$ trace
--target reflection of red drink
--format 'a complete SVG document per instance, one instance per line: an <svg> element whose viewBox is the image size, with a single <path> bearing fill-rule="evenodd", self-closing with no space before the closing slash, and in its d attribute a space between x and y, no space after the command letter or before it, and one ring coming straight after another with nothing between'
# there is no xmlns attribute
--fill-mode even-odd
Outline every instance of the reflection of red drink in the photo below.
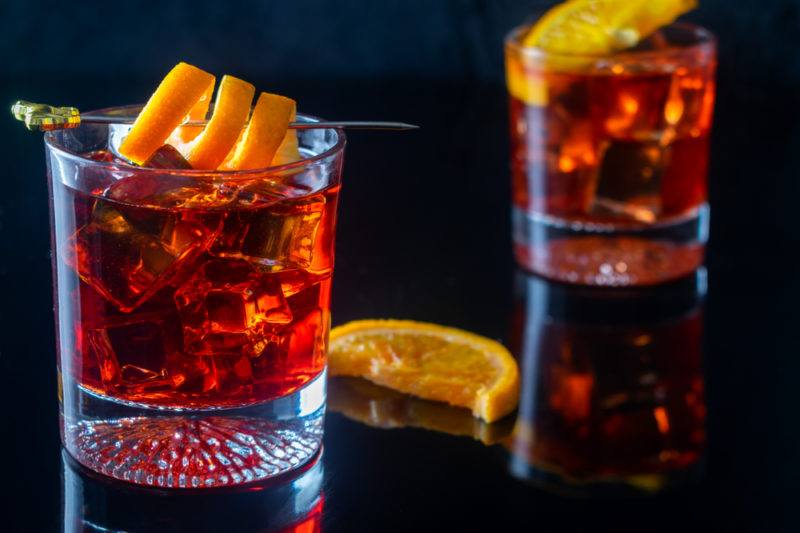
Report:
<svg viewBox="0 0 800 533"><path fill-rule="evenodd" d="M305 518L299 522L281 530L280 533L320 533L322 530L322 516L324 504L324 495L320 495L318 502L308 513Z"/></svg>
<svg viewBox="0 0 800 533"><path fill-rule="evenodd" d="M701 291L688 280L653 291L609 295L584 291L600 289L565 289L533 277L524 279L526 299L517 321L521 328L516 337L521 348L522 394L518 420L511 446L515 459L511 466L517 476L567 485L592 483L624 485L655 491L699 462L705 446L705 406L702 370L702 328Z"/></svg>
<svg viewBox="0 0 800 533"><path fill-rule="evenodd" d="M214 204L185 208L186 196L199 194L195 188L162 191L163 179L156 184L133 176L114 184L99 198L60 185L53 191L58 203L71 206L64 219L72 224L63 230L71 235L58 258L80 275L62 278L60 291L69 291L68 306L58 309L62 317L71 316L75 327L76 347L73 354L61 354L69 359L69 370L86 389L121 400L163 406L196 407L243 405L289 394L315 377L324 368L332 263L334 221L338 186L297 199L255 201L252 205L216 208Z"/></svg>
<svg viewBox="0 0 800 533"><path fill-rule="evenodd" d="M708 141L714 101L714 43L704 30L678 25L667 28L634 50L605 58L556 57L540 50L522 47L514 33L506 43L506 62L510 101L515 254L522 265L534 272L566 282L596 285L624 285L651 284L686 275L702 263L705 238L706 178L708 163Z"/></svg>

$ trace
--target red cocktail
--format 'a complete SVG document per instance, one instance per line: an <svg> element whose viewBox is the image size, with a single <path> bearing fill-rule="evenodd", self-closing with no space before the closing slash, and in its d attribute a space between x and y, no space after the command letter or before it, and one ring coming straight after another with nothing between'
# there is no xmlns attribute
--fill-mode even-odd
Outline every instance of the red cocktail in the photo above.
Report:
<svg viewBox="0 0 800 533"><path fill-rule="evenodd" d="M316 453L320 445L324 404L326 352L337 199L340 187L344 139L342 132L325 128L298 132L301 160L258 170L212 171L134 166L113 155L116 126L88 125L46 134L52 192L53 230L64 440L67 450L84 465L114 477L148 485L186 487L230 485L274 476L300 465Z"/></svg>
<svg viewBox="0 0 800 533"><path fill-rule="evenodd" d="M708 217L706 185L709 134L714 102L715 43L709 32L693 26L676 24L660 30L634 48L603 57L556 54L521 44L527 27L513 32L506 42L506 62L510 104L514 238L515 255L522 266L544 276L566 282L593 285L641 285L657 283L685 275L702 264Z"/></svg>
<svg viewBox="0 0 800 533"><path fill-rule="evenodd" d="M333 253L333 237L338 185L296 198L263 197L244 200L248 206L230 198L197 199L198 191L181 181L178 189L170 189L169 178L149 174L124 177L95 196L61 185L54 189L55 202L64 207L71 227L59 259L79 275L63 280L60 290L69 292L68 309L60 308L60 313L74 318L76 347L66 362L71 372L87 390L124 401L178 407L239 406L289 394L318 375L324 367Z"/></svg>

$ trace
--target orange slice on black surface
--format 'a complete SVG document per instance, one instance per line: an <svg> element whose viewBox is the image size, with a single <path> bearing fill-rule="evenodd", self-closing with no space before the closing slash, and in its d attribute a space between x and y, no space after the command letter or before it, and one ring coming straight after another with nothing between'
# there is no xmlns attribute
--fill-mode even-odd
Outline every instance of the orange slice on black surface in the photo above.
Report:
<svg viewBox="0 0 800 533"><path fill-rule="evenodd" d="M440 401L456 406L469 408L475 416L491 423L514 411L518 402L519 374L516 362L507 349L496 341L462 330L432 324L399 320L361 320L332 329L330 337L329 364L331 374L363 377L377 384L426 399Z"/></svg>

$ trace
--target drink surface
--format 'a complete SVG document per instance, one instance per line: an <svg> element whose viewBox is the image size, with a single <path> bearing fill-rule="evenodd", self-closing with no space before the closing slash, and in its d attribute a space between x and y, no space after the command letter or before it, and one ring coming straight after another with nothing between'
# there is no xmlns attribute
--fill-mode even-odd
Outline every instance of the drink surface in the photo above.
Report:
<svg viewBox="0 0 800 533"><path fill-rule="evenodd" d="M149 405L198 409L249 405L290 394L317 376L325 364L338 185L288 197L276 195L264 181L235 185L236 195L227 197L225 186L207 184L166 171L162 174L131 172L119 178L109 187L83 193L57 180L53 185L54 203L65 207L55 216L55 260L58 271L58 313L60 323L75 325L71 336L61 333L61 367L86 390L117 400ZM110 162L114 158L106 152L95 152L89 157Z"/></svg>

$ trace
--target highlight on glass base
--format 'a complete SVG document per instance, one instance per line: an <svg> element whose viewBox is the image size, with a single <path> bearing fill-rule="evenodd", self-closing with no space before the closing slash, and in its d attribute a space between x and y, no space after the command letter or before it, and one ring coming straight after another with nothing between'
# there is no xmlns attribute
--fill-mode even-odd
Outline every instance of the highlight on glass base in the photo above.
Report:
<svg viewBox="0 0 800 533"><path fill-rule="evenodd" d="M533 28L523 27L512 32L505 42L506 68L510 102L513 242L516 259L523 268L553 280L575 284L614 286L651 285L686 276L702 264L708 233L707 175L709 134L713 115L716 56L715 40L707 30L680 22L662 28L631 47L597 53L571 52L570 39L556 45L547 41L547 26L570 22L556 17L543 17ZM553 37L582 29L561 28Z"/></svg>
<svg viewBox="0 0 800 533"><path fill-rule="evenodd" d="M294 470L320 450L325 406L325 377L336 212L345 139L341 130L323 128L286 130L290 120L311 122L317 119L295 115L292 100L262 92L246 126L252 95L243 81L223 77L213 115L203 132L164 129L174 146L153 135L163 114L148 114L148 108L171 96L158 95L176 72L200 78L204 95L210 94L214 77L182 63L170 73L133 125L86 123L77 128L48 131L45 136L50 187L58 342L62 440L67 451L82 465L113 478L147 486L181 488L233 486L267 479ZM104 115L130 116L132 107L103 110ZM278 114L283 124L255 124L266 116L273 121ZM269 116L259 112L263 101L271 102ZM264 150L272 164L264 168Z"/></svg>

